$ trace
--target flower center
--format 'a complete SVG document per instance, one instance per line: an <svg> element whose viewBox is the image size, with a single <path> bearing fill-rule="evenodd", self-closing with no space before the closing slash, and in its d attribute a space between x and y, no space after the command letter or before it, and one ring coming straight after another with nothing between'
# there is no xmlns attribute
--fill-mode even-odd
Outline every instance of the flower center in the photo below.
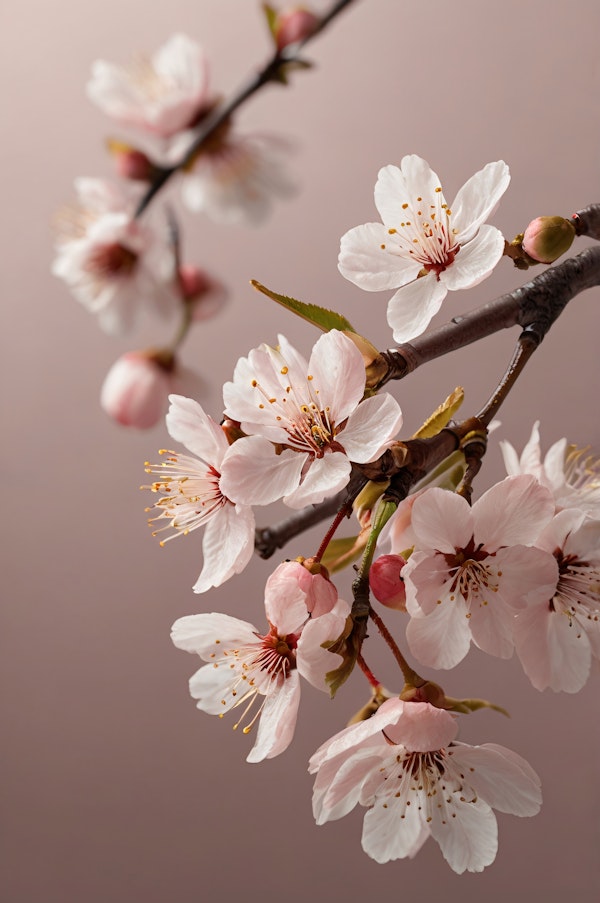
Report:
<svg viewBox="0 0 600 903"><path fill-rule="evenodd" d="M116 241L115 243L98 247L89 257L86 264L86 268L90 273L105 277L126 276L130 274L137 264L138 254Z"/></svg>

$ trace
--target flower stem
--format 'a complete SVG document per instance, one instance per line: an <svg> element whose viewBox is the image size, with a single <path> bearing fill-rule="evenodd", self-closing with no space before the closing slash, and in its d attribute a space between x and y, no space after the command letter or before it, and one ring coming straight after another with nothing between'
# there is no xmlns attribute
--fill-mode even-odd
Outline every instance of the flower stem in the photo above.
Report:
<svg viewBox="0 0 600 903"><path fill-rule="evenodd" d="M320 562L329 544L333 538L341 522L350 515L352 508L350 503L346 502L337 513L323 540L320 545L315 557L316 560Z"/></svg>
<svg viewBox="0 0 600 903"><path fill-rule="evenodd" d="M382 637L388 646L401 669L404 677L405 683L409 686L417 688L423 686L426 682L419 674L412 669L404 657L390 632L377 612L371 608L370 611L370 617L377 627Z"/></svg>
<svg viewBox="0 0 600 903"><path fill-rule="evenodd" d="M377 690L381 687L381 683L374 675L365 661L360 651L357 656L357 663L365 675L367 679L373 688Z"/></svg>

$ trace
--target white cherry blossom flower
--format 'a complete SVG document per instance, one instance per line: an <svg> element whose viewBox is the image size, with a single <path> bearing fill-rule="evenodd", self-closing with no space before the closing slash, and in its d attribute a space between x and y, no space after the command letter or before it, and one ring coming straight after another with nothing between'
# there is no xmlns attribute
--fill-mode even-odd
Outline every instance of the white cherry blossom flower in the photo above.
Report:
<svg viewBox="0 0 600 903"><path fill-rule="evenodd" d="M274 198L290 198L296 191L296 184L286 169L287 158L291 149L290 145L279 137L270 135L239 135L228 127L212 136L205 146L199 150L192 164L183 170L181 176L181 188L182 200L189 210L206 214L213 221L229 225L260 225L271 212ZM173 163L182 159L193 140L193 134L183 134L172 142L169 151L169 161Z"/></svg>
<svg viewBox="0 0 600 903"><path fill-rule="evenodd" d="M460 875L465 871L479 872L494 861L497 850L497 822L492 809L520 816L533 816L541 806L540 780L528 763L514 752L496 744L473 746L455 742L457 728L454 716L427 703L388 699L369 720L347 727L325 743L310 759L309 771L317 774L314 785L313 810L317 825L340 818L359 804L368 809L363 823L362 845L365 852L379 863L415 856L430 835L434 838L451 868Z"/></svg>
<svg viewBox="0 0 600 903"><path fill-rule="evenodd" d="M367 291L398 289L388 304L387 318L396 342L403 343L422 333L439 309L448 291L470 288L489 276L503 254L504 238L497 228L482 224L494 211L510 180L508 166L502 161L487 164L464 184L450 207L446 202L438 176L423 159L415 155L403 157L400 167L389 165L380 170L375 188L375 204L383 222L354 227L342 237L339 259L339 270L345 278Z"/></svg>
<svg viewBox="0 0 600 903"><path fill-rule="evenodd" d="M352 462L365 463L376 459L401 426L403 416L395 399L386 392L362 401L365 385L365 370L362 356L352 341L339 331L332 330L319 338L313 349L309 363L280 335L277 349L263 344L237 363L233 381L224 385L226 415L241 423L242 430L251 435L234 443L223 490L246 504L267 504L282 497L285 503L295 508L319 502L343 488L348 482Z"/></svg>
<svg viewBox="0 0 600 903"><path fill-rule="evenodd" d="M204 52L198 44L183 34L175 34L150 58L141 54L129 66L120 66L101 60L94 63L87 91L89 98L107 114L122 124L134 127L161 137L168 137L191 126L210 101L208 95L208 66Z"/></svg>
<svg viewBox="0 0 600 903"><path fill-rule="evenodd" d="M166 243L161 243L154 230L132 217L137 195L135 188L115 184L104 180L83 178L75 181L78 203L75 209L62 211L57 220L57 254L52 267L53 273L67 283L77 299L92 313L97 316L101 328L110 333L128 333L144 309L150 309L162 316L169 316L176 308L176 297L162 282L160 273L168 251Z"/></svg>
<svg viewBox="0 0 600 903"><path fill-rule="evenodd" d="M540 600L517 613L514 626L515 648L527 675L536 689L543 690L548 687L555 691L578 692L587 681L593 660L600 661L600 521L588 519L582 511L575 509L564 509L556 515L537 540L536 545L554 556L558 565L558 581L554 590L546 600Z"/></svg>
<svg viewBox="0 0 600 903"><path fill-rule="evenodd" d="M413 502L411 524L416 539L415 550L401 573L406 585L406 606L411 617L406 634L411 651L423 664L442 669L452 668L464 658L472 641L486 653L508 659L514 650L513 625L515 612L529 604L547 600L553 594L557 579L557 564L552 554L531 546L554 513L552 495L530 475L508 477L492 487L471 508L466 500L452 492L437 488L428 489Z"/></svg>
<svg viewBox="0 0 600 903"><path fill-rule="evenodd" d="M172 451L162 450L166 460L159 464L146 464L147 472L157 474L160 478L148 488L162 496L149 511L159 512L149 521L151 525L168 521L155 530L155 535L164 531L171 531L161 544L179 535L186 535L202 526L206 526L203 538L204 567L193 589L199 593L221 584L244 569L252 555L254 547L255 520L252 509L229 498L221 489L221 472L225 466L230 447L222 428L207 415L195 400L171 394L169 411L166 418L167 428L171 437L185 446L193 454L187 455Z"/></svg>
<svg viewBox="0 0 600 903"><path fill-rule="evenodd" d="M173 625L171 637L177 647L197 654L207 663L190 679L190 693L197 701L197 707L207 713L221 715L240 706L242 711L233 728L240 726L248 734L260 718L256 741L247 758L247 762L258 762L278 755L286 749L293 738L300 699L300 674L320 689L326 690L325 674L339 663L339 656L324 649L321 644L339 637L350 609L347 603L336 598L334 606L320 617L311 618L306 605L306 593L294 579L282 581L281 565L268 581L265 592L265 606L269 627L265 634L260 634L252 624L224 614L200 614L181 618Z"/></svg>
<svg viewBox="0 0 600 903"><path fill-rule="evenodd" d="M558 511L564 508L578 508L593 518L600 518L600 458L591 454L588 448L579 448L574 445L569 445L566 438L560 439L551 446L542 461L539 427L539 420L533 426L531 435L520 456L509 442L501 440L500 444L507 473L511 475L526 473L533 474L541 483L552 491Z"/></svg>

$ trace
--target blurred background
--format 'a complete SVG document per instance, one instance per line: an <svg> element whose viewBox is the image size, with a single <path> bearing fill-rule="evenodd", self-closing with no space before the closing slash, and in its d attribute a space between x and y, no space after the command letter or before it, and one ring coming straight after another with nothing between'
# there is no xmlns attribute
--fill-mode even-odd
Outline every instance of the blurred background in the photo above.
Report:
<svg viewBox="0 0 600 903"><path fill-rule="evenodd" d="M510 720L488 711L461 718L461 740L504 744L526 757L543 778L544 808L535 820L499 816L500 847L496 862L481 875L455 876L431 839L415 860L377 866L360 849L362 810L318 829L313 822L307 760L367 699L365 682L356 674L333 701L306 687L295 742L282 757L255 766L244 762L252 739L231 730L233 719L218 720L197 711L186 684L200 661L172 647L168 632L175 618L200 611L220 610L260 624L264 580L282 557L313 554L321 537L318 530L206 596L190 591L202 565L199 533L159 548L146 525L143 463L170 441L162 424L144 434L117 427L100 409L97 396L106 372L122 351L149 344L151 333L128 340L110 339L49 269L53 258L51 221L57 209L74 199L73 178L111 174L104 138L122 133L86 100L84 88L94 59L125 63L139 50L152 52L178 30L203 43L212 62L212 86L227 96L271 51L258 3L245 0L98 0L6 1L2 13L4 121L2 399L4 498L2 649L0 660L3 727L1 899L7 903L188 903L200 900L360 900L387 898L498 903L513 894L590 903L598 894L599 778L598 675L575 697L533 690L517 661L498 661L474 651L442 680L449 695L486 697L511 710ZM484 163L502 158L510 165L513 180L493 220L509 239L539 214L566 214L599 199L598 34L600 11L596 0L570 2L359 0L306 51L316 68L296 75L290 88L270 87L248 104L238 118L239 129L277 132L295 142L290 164L302 187L295 199L278 203L267 225L255 230L215 225L201 216L184 215L184 256L226 281L231 299L220 315L194 329L182 357L201 377L197 398L218 419L222 409L221 390L240 354L282 332L308 356L317 332L250 289L252 277L277 291L340 310L380 348L393 342L384 317L388 294L363 293L339 276L336 264L340 236L352 226L377 219L372 193L379 167L418 152L440 174L447 199ZM600 448L597 402L599 290L577 296L545 340L502 411L499 435L521 448L538 418L545 448L561 437ZM404 411L406 435L458 384L466 389L465 416L480 407L504 370L519 332L513 329L427 366L393 389ZM528 279L503 259L491 279L466 293L449 295L436 324L516 287ZM494 442L476 486L481 491L504 475ZM390 657L382 650L378 671L389 686L400 688ZM180 203L175 185L156 201ZM402 636L401 616L391 611L386 620Z"/></svg>

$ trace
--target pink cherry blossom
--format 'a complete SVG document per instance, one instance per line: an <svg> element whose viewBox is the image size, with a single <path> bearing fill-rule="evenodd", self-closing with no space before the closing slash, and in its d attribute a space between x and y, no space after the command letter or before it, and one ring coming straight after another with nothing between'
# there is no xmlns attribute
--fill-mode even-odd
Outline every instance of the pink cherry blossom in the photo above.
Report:
<svg viewBox="0 0 600 903"><path fill-rule="evenodd" d="M101 405L108 415L122 425L135 427L139 429L147 429L155 425L163 415L167 404L167 399L172 387L172 374L150 352L131 351L121 356L110 369L102 386L100 400Z"/></svg>
<svg viewBox="0 0 600 903"><path fill-rule="evenodd" d="M359 804L368 809L363 823L362 845L365 852L379 863L415 856L430 835L435 839L450 867L459 874L465 871L479 872L494 861L497 850L497 823L492 809L520 816L533 816L541 806L540 780L526 761L512 751L494 744L475 746L454 742L457 730L455 717L426 703L388 699L369 720L347 727L325 743L310 759L309 771L316 774L313 796L313 812L318 825L340 818Z"/></svg>
<svg viewBox="0 0 600 903"><path fill-rule="evenodd" d="M373 563L369 572L369 580L371 592L379 602L387 607L406 611L406 589L401 574L406 561L401 555L392 554L379 556Z"/></svg>
<svg viewBox="0 0 600 903"><path fill-rule="evenodd" d="M412 508L412 525L416 538L415 549L403 571L407 596L407 609L411 617L407 630L407 640L413 654L424 664L439 668L453 668L467 654L471 641L488 654L509 658L514 650L513 623L516 611L537 601L547 601L553 593L558 576L556 560L549 553L531 546L555 511L551 494L531 476L522 475L508 478L492 487L471 508L466 500L452 492L436 488L429 489L416 499Z"/></svg>
<svg viewBox="0 0 600 903"><path fill-rule="evenodd" d="M500 444L507 473L511 475L523 473L533 474L541 483L552 491L558 511L564 508L579 508L593 518L600 518L600 458L589 453L589 449L581 449L567 443L567 439L563 438L552 444L542 461L539 428L539 421L534 423L531 435L520 456L509 442L501 440Z"/></svg>
<svg viewBox="0 0 600 903"><path fill-rule="evenodd" d="M163 495L149 511L158 511L149 523L168 521L165 525L157 528L155 532L171 531L161 544L179 535L186 535L202 526L206 526L203 538L204 567L193 589L199 593L221 584L244 569L252 555L254 547L255 519L251 508L236 502L223 493L221 486L221 472L226 463L230 448L222 428L207 415L195 400L176 395L170 395L171 405L166 419L168 432L175 440L182 443L193 455L187 455L172 451L164 451L165 459L161 464L147 464L147 472L157 474L160 478L148 488Z"/></svg>
<svg viewBox="0 0 600 903"><path fill-rule="evenodd" d="M133 186L120 186L100 179L77 179L75 185L79 202L77 208L64 212L58 220L57 254L52 267L53 273L67 283L77 299L92 313L97 315L101 328L110 333L128 333L143 311L149 309L162 316L174 314L177 298L161 283L160 274L169 248L149 226L132 218L138 193Z"/></svg>
<svg viewBox="0 0 600 903"><path fill-rule="evenodd" d="M564 509L556 515L537 540L536 545L553 555L558 565L558 581L555 589L546 600L539 600L517 613L514 628L516 650L526 673L534 686L540 691L548 687L555 691L578 692L587 681L593 659L600 660L600 521L588 519L582 511L575 509Z"/></svg>
<svg viewBox="0 0 600 903"><path fill-rule="evenodd" d="M397 290L388 305L387 317L396 342L406 342L423 332L439 309L448 291L473 287L489 276L503 254L504 238L497 228L482 224L494 211L510 180L508 166L502 161L488 164L465 183L450 207L445 200L438 176L423 159L414 154L402 158L400 169L390 164L380 170L375 188L375 204L383 222L354 227L342 237L339 259L339 270L345 278L367 291Z"/></svg>
<svg viewBox="0 0 600 903"><path fill-rule="evenodd" d="M129 66L120 66L101 60L94 62L92 76L87 86L88 95L105 113L121 123L164 138L190 127L210 101L208 94L208 64L202 48L195 42L183 34L175 34L150 58L140 54Z"/></svg>
<svg viewBox="0 0 600 903"><path fill-rule="evenodd" d="M207 663L190 679L190 691L200 709L210 714L222 714L240 706L243 710L234 727L243 726L243 733L249 733L260 717L256 741L247 758L247 762L257 762L282 754L293 738L300 698L300 675L320 689L327 690L325 675L339 664L340 656L323 648L322 644L335 639L340 635L350 609L346 602L337 599L331 610L317 618L311 618L306 606L306 594L296 579L283 579L281 567L289 578L290 569L282 565L268 581L265 592L265 608L270 628L263 636L249 623L224 614L200 614L181 618L173 625L171 637L177 647L197 654Z"/></svg>
<svg viewBox="0 0 600 903"><path fill-rule="evenodd" d="M313 349L309 363L280 335L277 349L263 344L237 363L233 381L223 386L226 415L241 422L242 431L252 435L235 443L231 451L224 490L246 504L267 504L282 497L285 503L295 508L318 502L342 489L349 480L352 461L363 463L377 459L401 425L403 416L395 399L386 393L362 401L365 385L365 372L362 356L352 341L339 331L332 330L319 338Z"/></svg>

